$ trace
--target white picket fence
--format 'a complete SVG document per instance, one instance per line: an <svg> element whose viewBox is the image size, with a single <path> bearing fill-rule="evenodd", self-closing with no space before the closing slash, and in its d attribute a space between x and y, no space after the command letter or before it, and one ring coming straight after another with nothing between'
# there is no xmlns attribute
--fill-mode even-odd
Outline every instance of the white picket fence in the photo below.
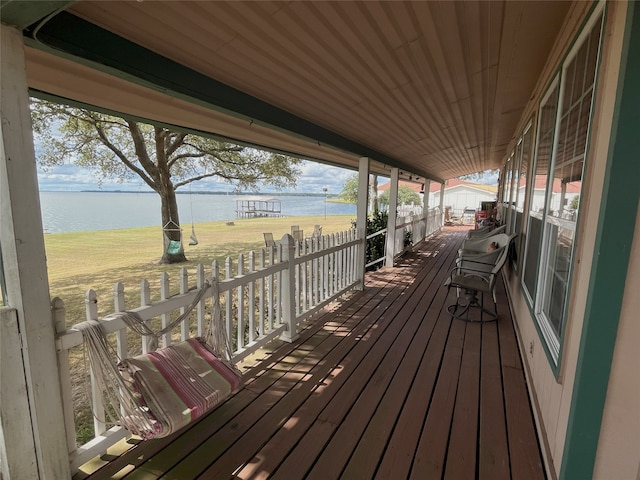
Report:
<svg viewBox="0 0 640 480"><path fill-rule="evenodd" d="M414 245L418 243L434 233L440 230L442 223L442 217L439 206L428 210L426 218L416 214L408 217L398 216L396 222L394 241L394 258L405 252L404 237L405 239L405 232L409 232L411 236L411 241ZM384 253L378 258L372 259L366 264L366 268L379 264L384 267L386 261L386 257ZM365 238L368 241L380 235L384 235L386 243L387 228L385 228L369 235Z"/></svg>
<svg viewBox="0 0 640 480"><path fill-rule="evenodd" d="M404 239L404 233L408 232L411 238L412 244L415 244L439 230L441 225L440 208L436 207L428 210L426 218L424 218L420 215L416 214L402 217L402 216L397 217L396 226L396 231L394 249L394 255L399 255L405 250Z"/></svg>
<svg viewBox="0 0 640 480"><path fill-rule="evenodd" d="M160 299L153 302L148 280L141 282L140 305L134 308L125 305L125 291L122 283L116 283L114 290L114 312L129 310L135 312L159 330L187 308L194 300L199 289L208 278L217 280L221 310L228 337L232 341L233 361L238 362L277 337L290 341L296 338L298 325L330 302L362 282L363 278L358 278L358 259L363 257L359 250L363 248L364 240L358 239L355 230L309 239L297 244L288 234L273 249L238 256L237 261L227 258L223 269L214 261L209 275L202 264L198 265L194 275L189 274L186 268L181 269L178 281L179 293L172 295L169 276L163 272L160 281ZM52 305L57 334L57 347L61 376L67 438L71 467L74 472L89 459L106 452L108 448L129 434L119 426L109 426L105 419L105 410L101 394L90 377L90 392L93 417L94 439L82 445L76 445L75 416L70 358L71 350L82 344L82 333L73 327L66 328L64 303L56 297ZM104 330L114 341L118 355L121 359L147 351L146 341L133 342L134 336L119 317L100 318L98 314L98 299L94 290L86 292L86 318L101 321ZM206 327L211 306L212 294L210 289L179 328L179 332L163 335L160 346L167 346L174 342L201 335Z"/></svg>

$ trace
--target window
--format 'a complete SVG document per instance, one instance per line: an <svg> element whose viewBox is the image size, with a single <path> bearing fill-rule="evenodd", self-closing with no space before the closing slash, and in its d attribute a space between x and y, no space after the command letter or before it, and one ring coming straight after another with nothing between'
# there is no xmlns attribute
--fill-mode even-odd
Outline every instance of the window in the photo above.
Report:
<svg viewBox="0 0 640 480"><path fill-rule="evenodd" d="M523 278L523 287L534 309L536 319L553 360L557 364L566 311L575 241L576 226L590 123L603 14L599 14L587 26L564 62L559 80L555 79L541 103L540 109L537 148L533 170L535 177L533 184Z"/></svg>
<svg viewBox="0 0 640 480"><path fill-rule="evenodd" d="M520 237L514 243L512 254L512 263L515 270L518 270L519 261L520 245L524 245L524 237L525 233L523 229L524 203L526 191L527 173L529 166L531 145L532 141L532 133L531 124L528 124L520 138L516 150L516 154L518 169L513 181L515 192L512 211L513 216L512 221L512 231L519 233Z"/></svg>
<svg viewBox="0 0 640 480"><path fill-rule="evenodd" d="M530 201L530 208L528 220L526 249L525 254L525 263L523 271L523 284L525 293L529 299L530 303L533 303L537 279L542 233L542 223L547 183L547 173L549 168L555 128L555 121L557 113L559 86L556 78L542 100L538 118L538 125L537 148L529 187L532 197Z"/></svg>

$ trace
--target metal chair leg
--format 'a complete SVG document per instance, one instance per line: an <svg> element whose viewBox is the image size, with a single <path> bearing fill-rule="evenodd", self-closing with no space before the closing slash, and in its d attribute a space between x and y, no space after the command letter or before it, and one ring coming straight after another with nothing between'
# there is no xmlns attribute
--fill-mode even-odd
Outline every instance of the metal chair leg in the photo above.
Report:
<svg viewBox="0 0 640 480"><path fill-rule="evenodd" d="M484 307L484 292L480 292L482 295L482 299L478 300L478 290L464 289L465 293L464 295L467 300L466 304L460 304L460 296L456 295L456 303L448 306L447 309L448 313L454 318L470 322L478 322L483 323L497 320L497 307L496 305L495 313ZM469 316L474 311L478 311L478 319L475 320ZM450 285L448 289L450 290L450 287L455 285Z"/></svg>

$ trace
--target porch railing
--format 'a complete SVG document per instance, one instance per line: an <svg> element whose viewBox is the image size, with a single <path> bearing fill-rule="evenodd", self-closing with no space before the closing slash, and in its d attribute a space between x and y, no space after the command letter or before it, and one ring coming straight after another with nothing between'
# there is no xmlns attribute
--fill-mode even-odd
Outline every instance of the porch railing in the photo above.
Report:
<svg viewBox="0 0 640 480"><path fill-rule="evenodd" d="M439 207L436 207L428 210L426 218L419 215L414 215L407 217L398 217L396 223L396 230L394 238L394 256L398 256L403 252L405 247L404 242L405 236L405 232L409 232L411 236L411 240L412 244L416 244L439 230L442 226L442 218ZM373 259L366 264L366 268L379 264L384 265L386 258L383 252L379 258ZM376 236L384 235L387 242L387 229L385 228L366 236L366 241L372 241Z"/></svg>
<svg viewBox="0 0 640 480"><path fill-rule="evenodd" d="M399 255L405 250L405 234L409 235L412 244L416 244L440 229L442 225L441 220L440 209L436 207L428 210L426 218L419 215L413 215L402 217L398 217L396 224L396 230L394 251L394 255Z"/></svg>
<svg viewBox="0 0 640 480"><path fill-rule="evenodd" d="M218 291L221 310L228 337L231 341L234 361L239 362L277 337L290 341L295 339L298 325L330 302L361 283L363 279L357 277L359 258L363 258L359 249L364 247L364 239L358 239L354 229L341 233L310 239L297 243L287 234L274 248L237 256L237 262L228 257L223 268L214 261L209 276L205 272L205 266L201 264L196 267L195 275L190 275L186 268L181 269L176 285L171 284L168 274L161 274L159 298L153 302L149 280L143 280L140 291L140 305L130 309L158 330L182 313L194 300L198 290L208 277L218 280ZM81 351L82 335L75 327L66 328L64 303L56 297L52 305L57 334L57 343L68 445L71 467L74 472L82 465L128 435L127 431L118 426L109 428L101 395L93 381L93 375L86 379ZM88 290L85 298L87 319L99 320L121 359L147 351L147 343L128 330L120 317L101 318L98 314L98 299L94 290ZM192 313L173 334L166 334L161 339L161 347L202 334L206 327L207 313L211 309L212 294L210 289L197 305ZM94 439L77 446L77 434L74 420L79 398L83 397L84 389L90 397ZM114 312L125 311L125 290L122 283L116 283L114 290ZM71 380L78 377L78 369L88 385L84 388ZM171 294L176 288L180 293ZM76 371L72 373L72 363Z"/></svg>

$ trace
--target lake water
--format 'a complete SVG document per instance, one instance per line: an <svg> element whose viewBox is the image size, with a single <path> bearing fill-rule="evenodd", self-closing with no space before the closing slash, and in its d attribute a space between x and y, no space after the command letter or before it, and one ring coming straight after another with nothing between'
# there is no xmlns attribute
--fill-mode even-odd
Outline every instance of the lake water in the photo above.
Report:
<svg viewBox="0 0 640 480"><path fill-rule="evenodd" d="M40 198L43 221L45 232L52 233L130 228L145 226L158 226L161 222L159 195L152 193L71 192L40 192ZM181 224L194 222L227 221L236 219L236 195L177 194ZM326 202L323 196L281 196L273 195L282 201L282 216L301 216L324 215L326 210L326 215L356 214L356 206L352 204Z"/></svg>

